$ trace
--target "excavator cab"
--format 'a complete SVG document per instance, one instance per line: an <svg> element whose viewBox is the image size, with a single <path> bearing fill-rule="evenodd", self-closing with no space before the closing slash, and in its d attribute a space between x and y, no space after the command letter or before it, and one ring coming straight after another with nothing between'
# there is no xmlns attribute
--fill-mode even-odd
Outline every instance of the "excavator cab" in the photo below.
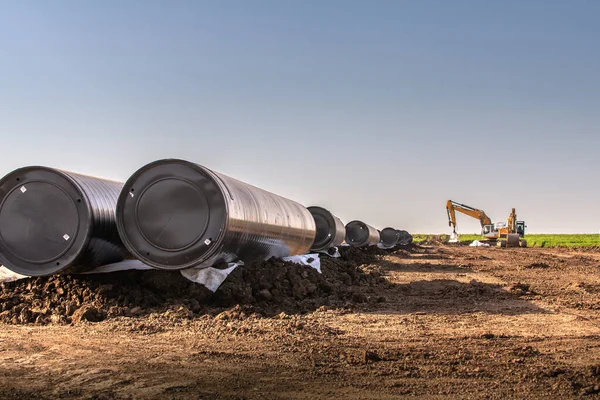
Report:
<svg viewBox="0 0 600 400"><path fill-rule="evenodd" d="M497 237L497 230L496 230L494 225L492 224L487 224L489 225L484 225L482 228L482 236L486 237L487 238L493 238Z"/></svg>
<svg viewBox="0 0 600 400"><path fill-rule="evenodd" d="M494 231L494 226L492 225L484 225L482 229L482 233L484 236Z"/></svg>
<svg viewBox="0 0 600 400"><path fill-rule="evenodd" d="M516 224L516 232L520 237L524 237L525 233L525 227L526 229L525 221L517 221Z"/></svg>

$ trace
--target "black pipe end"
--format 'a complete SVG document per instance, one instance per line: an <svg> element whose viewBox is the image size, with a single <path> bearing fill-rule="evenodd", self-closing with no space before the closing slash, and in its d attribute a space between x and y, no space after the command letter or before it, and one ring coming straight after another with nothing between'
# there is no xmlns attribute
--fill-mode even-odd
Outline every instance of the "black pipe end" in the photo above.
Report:
<svg viewBox="0 0 600 400"><path fill-rule="evenodd" d="M160 269L175 270L196 266L210 258L219 242L226 223L227 215L225 196L214 175L201 166L187 161L170 159L156 161L141 168L130 177L125 184L117 202L117 226L122 239L128 250L144 263Z"/></svg>
<svg viewBox="0 0 600 400"><path fill-rule="evenodd" d="M15 170L0 179L0 264L17 273L32 276L40 276L49 275L66 270L77 260L88 244L92 225L91 209L88 199L76 183L66 174L61 171L47 167L31 166Z"/></svg>
<svg viewBox="0 0 600 400"><path fill-rule="evenodd" d="M402 246L406 246L412 243L413 242L413 238L411 234L405 230L398 230L399 235L399 240L398 244Z"/></svg>
<svg viewBox="0 0 600 400"><path fill-rule="evenodd" d="M380 231L380 242L383 246L387 248L391 248L397 245L400 239L400 232L393 228L387 227Z"/></svg>
<svg viewBox="0 0 600 400"><path fill-rule="evenodd" d="M369 245L369 228L365 223L361 221L356 220L349 222L346 226L346 243L352 246L357 247L361 247Z"/></svg>
<svg viewBox="0 0 600 400"><path fill-rule="evenodd" d="M328 249L335 238L336 230L336 223L332 214L327 210L321 207L315 206L307 207L307 209L312 215L315 222L316 230L316 234L314 242L311 248L311 251L324 251Z"/></svg>

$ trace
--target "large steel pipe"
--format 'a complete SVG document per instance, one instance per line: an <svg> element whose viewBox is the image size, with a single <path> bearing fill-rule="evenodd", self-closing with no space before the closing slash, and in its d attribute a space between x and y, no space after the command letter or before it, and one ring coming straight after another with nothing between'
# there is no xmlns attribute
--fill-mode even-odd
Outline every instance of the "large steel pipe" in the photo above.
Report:
<svg viewBox="0 0 600 400"><path fill-rule="evenodd" d="M118 197L122 187L121 183L46 167L30 166L13 171L0 180L0 263L9 269L22 275L39 276L48 275L60 272L79 272L124 259L127 252L121 241L116 227L115 210Z"/></svg>
<svg viewBox="0 0 600 400"><path fill-rule="evenodd" d="M345 228L346 232L346 236L345 240L347 244L356 247L360 247L373 246L378 244L380 240L380 236L378 230L373 227L368 225L361 221L356 220L348 223Z"/></svg>
<svg viewBox="0 0 600 400"><path fill-rule="evenodd" d="M182 160L169 159L156 161L141 168L130 177L125 184L117 205L117 221L119 232L127 248L141 261L156 268L174 270L196 267L208 267L219 261L231 262L240 259L244 262L307 253L313 244L315 236L315 222L309 211L300 204L190 162Z"/></svg>
<svg viewBox="0 0 600 400"><path fill-rule="evenodd" d="M400 237L398 244L402 246L406 246L412 243L413 242L413 238L411 234L404 230L398 230Z"/></svg>
<svg viewBox="0 0 600 400"><path fill-rule="evenodd" d="M399 243L401 236L399 231L393 228L387 227L380 231L380 242L383 247L388 248L393 248Z"/></svg>
<svg viewBox="0 0 600 400"><path fill-rule="evenodd" d="M311 251L325 251L331 248L342 244L345 239L346 232L344 224L340 219L324 208L316 206L312 206L307 208L314 218L316 229L316 234L314 242L311 248Z"/></svg>

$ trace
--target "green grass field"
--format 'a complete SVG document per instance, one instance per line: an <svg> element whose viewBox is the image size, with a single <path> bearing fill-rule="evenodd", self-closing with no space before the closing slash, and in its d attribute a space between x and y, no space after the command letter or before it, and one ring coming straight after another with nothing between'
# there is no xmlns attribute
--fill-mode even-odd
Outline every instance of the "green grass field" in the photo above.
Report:
<svg viewBox="0 0 600 400"><path fill-rule="evenodd" d="M525 238L527 241L528 247L553 247L557 246L574 247L585 247L600 246L600 234L526 234ZM481 239L481 236L477 234L460 234L460 243L469 243L475 240ZM413 236L416 243L427 240L428 237L439 236L446 240L448 239L449 235L436 235L418 234Z"/></svg>

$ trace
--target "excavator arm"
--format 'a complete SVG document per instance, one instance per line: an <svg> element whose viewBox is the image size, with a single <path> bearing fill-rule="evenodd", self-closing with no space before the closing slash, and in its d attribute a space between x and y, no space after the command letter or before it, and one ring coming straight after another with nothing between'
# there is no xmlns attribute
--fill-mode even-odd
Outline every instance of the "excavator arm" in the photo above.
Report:
<svg viewBox="0 0 600 400"><path fill-rule="evenodd" d="M449 224L449 226L453 227L453 232L456 233L456 217L455 212L457 211L462 213L471 217L479 220L483 230L484 225L491 225L492 223L490 218L486 215L484 211L450 200L448 200L447 205L447 209Z"/></svg>
<svg viewBox="0 0 600 400"><path fill-rule="evenodd" d="M515 208L512 208L512 210L508 218L508 231L511 233L517 233L517 219L516 212Z"/></svg>

